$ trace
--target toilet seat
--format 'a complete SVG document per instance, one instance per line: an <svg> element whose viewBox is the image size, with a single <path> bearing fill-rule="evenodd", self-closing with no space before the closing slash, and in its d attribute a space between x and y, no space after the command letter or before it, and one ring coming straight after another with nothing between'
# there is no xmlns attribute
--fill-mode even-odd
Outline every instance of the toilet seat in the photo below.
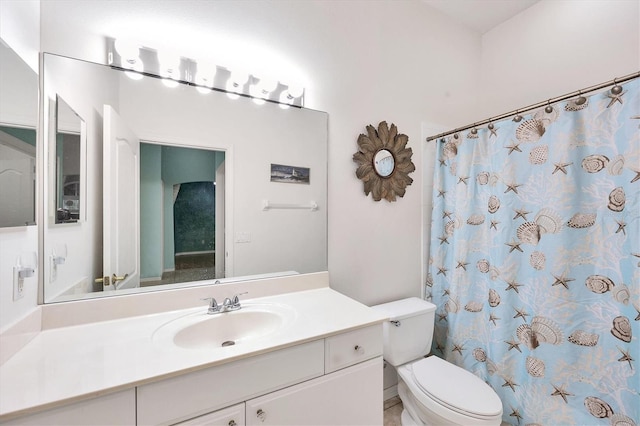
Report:
<svg viewBox="0 0 640 426"><path fill-rule="evenodd" d="M414 388L417 392L413 392L416 399L426 406L438 404L460 415L483 421L500 419L502 414L502 404L499 398L492 388L472 373L454 365L435 356L431 356L403 366L401 375L404 380L413 383L408 383L410 388Z"/></svg>

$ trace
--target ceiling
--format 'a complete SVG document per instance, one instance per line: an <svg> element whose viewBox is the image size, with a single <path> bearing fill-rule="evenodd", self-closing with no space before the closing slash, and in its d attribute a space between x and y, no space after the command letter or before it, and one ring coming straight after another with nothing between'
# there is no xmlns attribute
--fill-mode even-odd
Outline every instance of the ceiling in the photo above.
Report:
<svg viewBox="0 0 640 426"><path fill-rule="evenodd" d="M540 0L421 0L426 4L436 9L449 16L461 24L480 32L482 34L488 31L511 18L539 1Z"/></svg>

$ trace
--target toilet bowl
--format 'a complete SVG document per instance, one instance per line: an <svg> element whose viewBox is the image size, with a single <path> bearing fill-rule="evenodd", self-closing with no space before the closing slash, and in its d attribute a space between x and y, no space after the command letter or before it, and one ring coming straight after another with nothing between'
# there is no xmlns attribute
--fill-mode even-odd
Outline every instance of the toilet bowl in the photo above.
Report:
<svg viewBox="0 0 640 426"><path fill-rule="evenodd" d="M398 393L403 403L404 408L401 419L403 426L414 425L478 425L483 426L500 425L503 411L500 399L492 388L472 373L433 355L423 357L430 352L435 318L435 305L418 298L409 298L372 307L383 312L391 319L383 324L384 357L387 362L397 368L398 376Z"/></svg>

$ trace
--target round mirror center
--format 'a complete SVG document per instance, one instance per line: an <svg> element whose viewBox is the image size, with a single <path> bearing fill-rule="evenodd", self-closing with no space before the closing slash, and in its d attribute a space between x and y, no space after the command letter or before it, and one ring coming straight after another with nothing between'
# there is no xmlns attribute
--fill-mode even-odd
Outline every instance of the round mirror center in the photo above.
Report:
<svg viewBox="0 0 640 426"><path fill-rule="evenodd" d="M395 160L393 155L388 149L382 149L376 153L373 160L373 165L376 172L379 176L384 177L389 177L393 172L395 165Z"/></svg>

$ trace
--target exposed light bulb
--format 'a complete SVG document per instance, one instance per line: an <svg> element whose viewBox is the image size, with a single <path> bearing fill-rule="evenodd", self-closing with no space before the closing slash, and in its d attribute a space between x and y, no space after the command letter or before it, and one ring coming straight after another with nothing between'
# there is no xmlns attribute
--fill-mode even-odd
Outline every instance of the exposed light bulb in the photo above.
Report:
<svg viewBox="0 0 640 426"><path fill-rule="evenodd" d="M278 85L278 81L277 80L266 77L262 78L261 77L259 81L256 85L263 94L267 95L272 92L276 89Z"/></svg>
<svg viewBox="0 0 640 426"><path fill-rule="evenodd" d="M269 92L266 92L261 89L258 85L251 85L249 91L251 96L255 99L260 99L264 100L264 99L268 98Z"/></svg>
<svg viewBox="0 0 640 426"><path fill-rule="evenodd" d="M170 88L174 88L178 86L179 82L171 78L161 78L162 82L166 87Z"/></svg>
<svg viewBox="0 0 640 426"><path fill-rule="evenodd" d="M228 85L229 88L229 83L233 86L240 89L234 90L239 93L242 92L243 87L249 79L249 74L241 70L235 70L231 72Z"/></svg>
<svg viewBox="0 0 640 426"><path fill-rule="evenodd" d="M304 88L300 86L299 86L292 85L288 86L287 91L288 95L293 98L298 98L302 96L304 92Z"/></svg>
<svg viewBox="0 0 640 426"><path fill-rule="evenodd" d="M294 98L286 91L285 91L280 94L279 104L280 108L284 109L288 109L293 102Z"/></svg>
<svg viewBox="0 0 640 426"><path fill-rule="evenodd" d="M199 63L197 67L197 73L195 79L195 85L203 87L199 87L199 89L206 88L211 89L214 85L214 81L216 73L216 68L214 65L204 64ZM201 93L208 93L211 91L209 90Z"/></svg>
<svg viewBox="0 0 640 426"><path fill-rule="evenodd" d="M136 43L130 40L121 39L117 39L114 43L115 50L120 56L123 60L123 62L132 59L138 58L139 54L140 46Z"/></svg>
<svg viewBox="0 0 640 426"><path fill-rule="evenodd" d="M252 97L252 101L256 104L258 105L262 105L266 102L264 98L256 97Z"/></svg>
<svg viewBox="0 0 640 426"><path fill-rule="evenodd" d="M134 59L129 59L125 61L121 66L126 70L125 73L126 76L133 80L141 80L144 76L142 73L144 70L142 61L138 58Z"/></svg>
<svg viewBox="0 0 640 426"><path fill-rule="evenodd" d="M158 56L160 72L160 76L163 77L163 83L169 87L175 87L180 79L180 57L172 52L159 52ZM169 81L164 80L172 80L176 83Z"/></svg>
<svg viewBox="0 0 640 426"><path fill-rule="evenodd" d="M211 93L212 91L212 89L208 87L204 86L195 86L196 90L200 93L205 95Z"/></svg>

